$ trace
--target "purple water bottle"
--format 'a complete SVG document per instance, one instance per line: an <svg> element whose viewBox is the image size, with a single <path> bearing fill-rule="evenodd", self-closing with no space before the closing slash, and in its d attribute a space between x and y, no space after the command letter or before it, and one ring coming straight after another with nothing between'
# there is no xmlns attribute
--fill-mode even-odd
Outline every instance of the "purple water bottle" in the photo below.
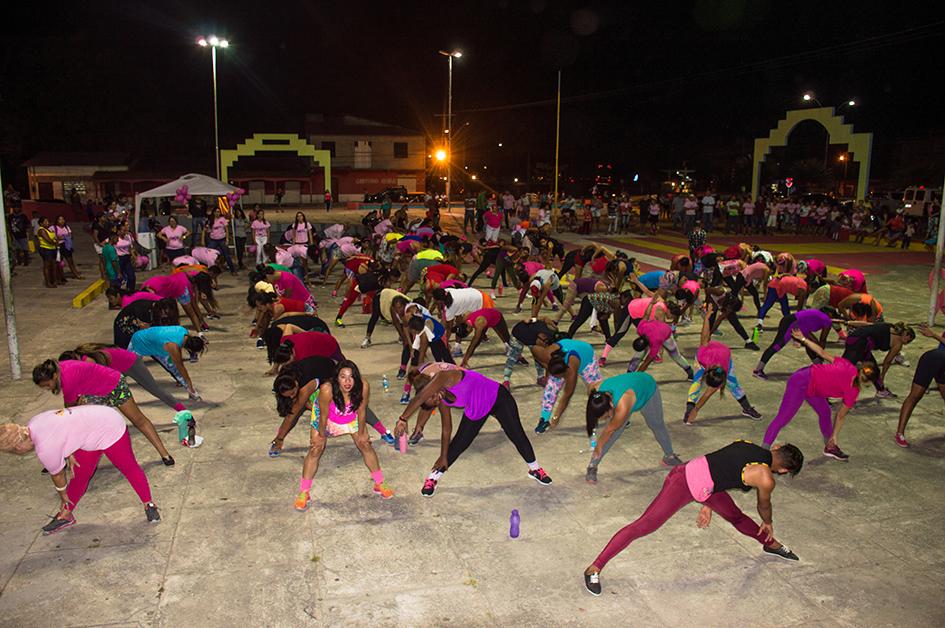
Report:
<svg viewBox="0 0 945 628"><path fill-rule="evenodd" d="M517 509L513 509L511 512L510 521L510 531L509 533L511 538L518 538L520 533L520 517L519 513Z"/></svg>

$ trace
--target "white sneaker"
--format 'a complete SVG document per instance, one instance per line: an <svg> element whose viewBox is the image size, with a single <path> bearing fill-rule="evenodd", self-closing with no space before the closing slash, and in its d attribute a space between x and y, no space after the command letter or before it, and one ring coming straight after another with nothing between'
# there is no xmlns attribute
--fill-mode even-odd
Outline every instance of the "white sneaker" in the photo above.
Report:
<svg viewBox="0 0 945 628"><path fill-rule="evenodd" d="M907 367L911 366L909 361L902 353L898 353L893 360L893 363Z"/></svg>
<svg viewBox="0 0 945 628"><path fill-rule="evenodd" d="M456 343L453 348L452 352L452 356L455 357L462 357L463 355L463 351L461 345L458 343Z"/></svg>
<svg viewBox="0 0 945 628"><path fill-rule="evenodd" d="M372 342L370 337L365 337L362 341L360 345L360 348L367 348L371 346Z"/></svg>

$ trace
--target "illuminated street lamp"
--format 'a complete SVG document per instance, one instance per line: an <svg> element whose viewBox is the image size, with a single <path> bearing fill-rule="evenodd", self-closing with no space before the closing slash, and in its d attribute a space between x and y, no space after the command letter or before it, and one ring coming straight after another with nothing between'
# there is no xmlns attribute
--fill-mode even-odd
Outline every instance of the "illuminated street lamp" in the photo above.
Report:
<svg viewBox="0 0 945 628"><path fill-rule="evenodd" d="M217 48L228 48L229 44L227 39L217 37L215 34L208 37L199 37L196 42L201 47L211 47L212 74L213 94L213 110L215 149L216 177L219 179L221 175L220 158L218 120L217 72L216 53Z"/></svg>
<svg viewBox="0 0 945 628"><path fill-rule="evenodd" d="M437 53L448 58L448 98L447 127L445 131L447 138L447 152L451 154L451 136L452 104L452 74L453 58L462 58L462 52L458 51L449 51L439 50ZM450 168L450 164L447 164L446 193L447 209L449 212L451 208L450 201L450 185L451 181Z"/></svg>
<svg viewBox="0 0 945 628"><path fill-rule="evenodd" d="M435 153L435 159L439 162L444 162L447 158L447 151L443 149L437 149Z"/></svg>
<svg viewBox="0 0 945 628"><path fill-rule="evenodd" d="M822 108L823 104L818 100L813 92L805 92L802 96L802 100L806 102L810 102L812 101ZM825 146L824 165L825 171L828 167L829 150L830 138L829 132L828 130ZM856 100L851 98L847 101L840 104L835 108L838 113L842 107L852 107L857 105Z"/></svg>

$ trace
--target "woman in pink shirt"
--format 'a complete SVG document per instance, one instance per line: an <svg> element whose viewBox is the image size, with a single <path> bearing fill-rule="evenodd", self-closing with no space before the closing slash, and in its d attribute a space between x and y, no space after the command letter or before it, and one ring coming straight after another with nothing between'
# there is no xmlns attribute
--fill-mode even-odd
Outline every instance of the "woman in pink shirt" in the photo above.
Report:
<svg viewBox="0 0 945 628"><path fill-rule="evenodd" d="M820 429L825 442L824 455L844 462L850 457L838 447L837 438L849 410L853 408L863 385L869 383L875 386L879 378L879 370L874 362L864 361L855 365L842 358L835 358L824 351L817 343L810 340L799 329L793 329L792 338L823 359L825 363L812 365L798 370L789 378L778 413L766 430L763 446L770 447L779 433L794 417L804 401L811 406L818 415ZM842 398L842 404L837 412L836 419L832 420L829 398Z"/></svg>
<svg viewBox="0 0 945 628"><path fill-rule="evenodd" d="M229 220L224 216L218 207L212 211L211 220L208 224L208 240L207 247L219 251L222 255L231 274L236 274L234 266L228 250L227 241L227 231Z"/></svg>
<svg viewBox="0 0 945 628"><path fill-rule="evenodd" d="M189 231L184 227L179 224L175 216L168 217L168 224L158 232L157 237L165 242L165 255L170 263L174 263L175 259L186 254L187 250L184 245L184 241L189 235Z"/></svg>
<svg viewBox="0 0 945 628"><path fill-rule="evenodd" d="M118 258L119 269L124 281L124 289L130 292L134 292L136 285L136 279L134 259L135 254L134 247L135 241L132 235L129 231L129 225L127 219L119 225L117 230L118 236L118 242L114 244Z"/></svg>
<svg viewBox="0 0 945 628"><path fill-rule="evenodd" d="M665 311L654 307L662 300L654 299L647 307L644 313L643 320L637 324L638 338L632 343L636 354L628 363L627 372L645 372L649 365L658 358L661 348L665 348L676 364L686 372L688 380L692 381L694 377L693 371L687 360L679 351L673 335L673 329L664 321ZM651 312L655 315L650 316Z"/></svg>
<svg viewBox="0 0 945 628"><path fill-rule="evenodd" d="M33 369L32 377L34 384L55 394L61 394L66 407L78 405L102 405L116 408L134 425L141 431L158 452L166 466L174 465L174 460L166 449L152 422L141 411L135 402L124 376L114 369L89 362L72 360L59 361L48 359Z"/></svg>
<svg viewBox="0 0 945 628"><path fill-rule="evenodd" d="M74 249L74 242L71 227L68 225L64 216L60 215L53 226L53 230L59 243L60 257L68 264L73 277L76 279L82 279L75 265L73 253Z"/></svg>
<svg viewBox="0 0 945 628"><path fill-rule="evenodd" d="M307 307L317 314L317 304L314 298L301 280L291 273L284 271L273 270L267 267L266 281L274 286L279 295L305 302Z"/></svg>
<svg viewBox="0 0 945 628"><path fill-rule="evenodd" d="M203 319L193 300L194 292L192 281L186 272L167 275L157 275L150 278L142 284L142 288L154 293L162 298L173 299L177 301L187 314L196 330L205 330L210 328Z"/></svg>
<svg viewBox="0 0 945 628"><path fill-rule="evenodd" d="M295 332L298 328L292 325L287 325L282 337L281 341L272 358L272 367L265 375L275 375L282 367L293 362L297 362L313 356L327 357L337 362L343 361L345 358L336 339L328 333L315 331L307 331Z"/></svg>
<svg viewBox="0 0 945 628"><path fill-rule="evenodd" d="M509 329L502 313L497 308L484 307L467 315L465 322L456 327L457 337L461 340L473 332L473 337L464 355L460 366L466 369L468 363L482 339L488 329L494 329L502 342L507 344L510 340Z"/></svg>
<svg viewBox="0 0 945 628"><path fill-rule="evenodd" d="M143 504L147 521L153 523L160 522L160 515L152 499L149 483L134 454L129 434L121 415L112 408L94 405L42 412L32 418L27 427L9 423L0 426L0 451L23 455L35 450L38 459L47 471L60 497L60 511L42 530L44 535L54 534L76 524L74 512L76 506L83 496L103 454L127 479ZM67 479L69 470L73 477Z"/></svg>
<svg viewBox="0 0 945 628"><path fill-rule="evenodd" d="M718 389L721 396L727 384L732 395L742 408L742 415L758 421L763 417L756 409L752 407L735 374L730 347L711 339L710 317L715 305L710 301L707 305L707 310L700 338L700 345L696 357L700 367L695 373L693 382L690 387L683 422L687 425L694 424L698 412Z"/></svg>
<svg viewBox="0 0 945 628"><path fill-rule="evenodd" d="M264 211L260 209L256 211L254 219L250 226L253 233L256 246L256 265L263 264L268 261L265 252L265 247L269 240L271 227L270 223L266 220Z"/></svg>

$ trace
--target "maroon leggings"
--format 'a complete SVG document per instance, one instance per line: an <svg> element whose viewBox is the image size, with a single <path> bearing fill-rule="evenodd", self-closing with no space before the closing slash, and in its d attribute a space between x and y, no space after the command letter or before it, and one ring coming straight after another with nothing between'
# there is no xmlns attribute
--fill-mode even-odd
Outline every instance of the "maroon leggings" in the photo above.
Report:
<svg viewBox="0 0 945 628"><path fill-rule="evenodd" d="M694 501L687 484L684 464L671 469L660 492L640 517L617 532L593 563L600 571L615 556L628 546L631 542L655 531L684 506ZM739 509L727 492L718 492L712 494L704 503L730 523L743 534L764 543L759 535L759 526ZM774 540L768 545L776 544Z"/></svg>

